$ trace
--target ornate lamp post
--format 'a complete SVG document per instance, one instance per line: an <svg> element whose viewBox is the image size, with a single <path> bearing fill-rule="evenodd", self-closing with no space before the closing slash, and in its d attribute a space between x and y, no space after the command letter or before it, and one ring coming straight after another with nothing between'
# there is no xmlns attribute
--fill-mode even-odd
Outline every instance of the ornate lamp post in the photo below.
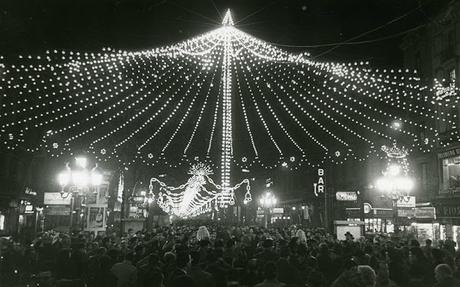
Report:
<svg viewBox="0 0 460 287"><path fill-rule="evenodd" d="M270 211L270 207L271 208L277 204L277 199L270 191L266 191L263 196L259 199L260 206L264 209L264 225L266 229L268 225L268 219Z"/></svg>
<svg viewBox="0 0 460 287"><path fill-rule="evenodd" d="M61 186L61 197L66 198L70 196L70 211L69 230L72 231L73 223L73 216L75 201L76 196L85 196L92 190L96 191L97 187L102 183L103 177L101 173L97 170L98 168L97 163L90 171L88 168L88 162L86 157L76 157L75 161L71 166L70 162L66 164L66 169L58 175L58 181Z"/></svg>
<svg viewBox="0 0 460 287"><path fill-rule="evenodd" d="M382 149L387 154L388 162L386 169L381 173L384 175L378 178L375 185L377 189L383 193L383 195L392 200L392 201L394 232L396 235L399 231L397 202L399 198L408 194L414 188L414 182L412 178L408 176L407 149L397 147L395 142L392 147L383 146Z"/></svg>

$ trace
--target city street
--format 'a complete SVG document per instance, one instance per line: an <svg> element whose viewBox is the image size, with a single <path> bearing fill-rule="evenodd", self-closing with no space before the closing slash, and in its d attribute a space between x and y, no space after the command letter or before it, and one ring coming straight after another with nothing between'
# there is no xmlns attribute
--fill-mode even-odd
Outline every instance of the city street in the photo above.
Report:
<svg viewBox="0 0 460 287"><path fill-rule="evenodd" d="M460 287L460 96L458 84L460 41L460 1L450 0L391 0L383 1L295 0L283 1L157 0L6 1L0 7L0 286L94 287L99 286L133 287L224 286L373 287Z"/></svg>

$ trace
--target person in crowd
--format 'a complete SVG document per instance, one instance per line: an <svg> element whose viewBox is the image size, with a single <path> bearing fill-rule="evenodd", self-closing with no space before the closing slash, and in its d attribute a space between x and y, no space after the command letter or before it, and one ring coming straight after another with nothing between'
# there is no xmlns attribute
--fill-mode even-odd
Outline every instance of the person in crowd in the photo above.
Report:
<svg viewBox="0 0 460 287"><path fill-rule="evenodd" d="M257 287L280 287L285 286L285 284L278 281L277 276L277 268L275 263L270 261L265 264L264 269L264 281L254 286Z"/></svg>
<svg viewBox="0 0 460 287"><path fill-rule="evenodd" d="M456 279L460 280L460 254L457 254L455 258L455 267L453 275Z"/></svg>
<svg viewBox="0 0 460 287"><path fill-rule="evenodd" d="M117 280L117 287L135 287L137 283L137 270L133 263L134 254L130 252L124 256L124 261L114 264L111 271Z"/></svg>
<svg viewBox="0 0 460 287"><path fill-rule="evenodd" d="M197 232L197 236L196 237L198 241L200 241L204 240L209 241L210 239L210 234L206 226L200 226Z"/></svg>
<svg viewBox="0 0 460 287"><path fill-rule="evenodd" d="M200 255L198 251L194 251L191 255L191 266L189 274L193 281L195 285L195 286L210 287L215 287L216 283L212 274L203 270L202 266L204 265L204 262L200 262Z"/></svg>
<svg viewBox="0 0 460 287"><path fill-rule="evenodd" d="M0 284L7 286L22 286L21 283L30 279L29 286L37 286L32 280L42 274L61 285L66 284L71 286L106 287L112 286L143 287L207 286L215 287L242 286L252 287L258 286L327 287L335 286L383 287L456 286L460 271L460 258L452 249L453 245L447 239L440 248L432 247L428 240L422 248L412 236L404 234L396 238L383 235L357 239L350 237L342 241L322 229L305 226L272 226L268 228L254 225L232 226L218 222L190 220L167 226L157 226L149 230L129 232L121 236L111 232L96 236L81 231L71 234L48 231L40 233L32 242L13 238L2 240L0 266ZM47 286L41 282L39 286Z"/></svg>
<svg viewBox="0 0 460 287"><path fill-rule="evenodd" d="M426 258L427 258L431 261L433 257L432 250L433 250L432 245L432 240L430 239L426 239L425 242L425 246L422 247L423 254L424 254Z"/></svg>
<svg viewBox="0 0 460 287"><path fill-rule="evenodd" d="M460 281L453 277L453 273L452 270L449 265L445 264L440 264L436 266L435 271L435 275L436 283L433 287L456 287L460 286Z"/></svg>
<svg viewBox="0 0 460 287"><path fill-rule="evenodd" d="M376 270L376 282L375 287L397 287L396 283L390 279L389 274L389 268L387 262L382 260L382 261L377 262L375 272Z"/></svg>

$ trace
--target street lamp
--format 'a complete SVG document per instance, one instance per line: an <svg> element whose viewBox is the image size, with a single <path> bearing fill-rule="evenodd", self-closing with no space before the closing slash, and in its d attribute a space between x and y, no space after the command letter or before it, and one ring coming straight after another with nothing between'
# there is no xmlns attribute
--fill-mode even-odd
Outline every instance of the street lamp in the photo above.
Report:
<svg viewBox="0 0 460 287"><path fill-rule="evenodd" d="M98 170L97 163L90 171L87 167L88 163L87 157L76 157L74 165L71 167L70 163L66 163L66 169L60 173L58 175L57 179L61 189L60 193L62 198L68 198L70 195L70 215L69 228L72 232L73 222L73 216L75 200L75 197L79 195L86 195L83 193L88 193L92 189L96 189L103 182L103 176Z"/></svg>
<svg viewBox="0 0 460 287"><path fill-rule="evenodd" d="M402 148L398 148L395 143L392 147L383 146L382 149L386 152L390 162L385 171L382 172L383 176L377 179L375 186L377 190L381 191L384 195L392 200L393 220L395 234L399 231L399 227L397 223L398 216L397 209L397 203L399 198L408 194L414 188L414 182L412 178L407 175L407 159L406 161L407 151ZM402 164L396 162L402 162Z"/></svg>
<svg viewBox="0 0 460 287"><path fill-rule="evenodd" d="M266 191L263 196L259 199L260 206L263 208L264 208L264 225L266 229L268 225L268 223L269 209L276 205L277 203L277 199L270 191Z"/></svg>

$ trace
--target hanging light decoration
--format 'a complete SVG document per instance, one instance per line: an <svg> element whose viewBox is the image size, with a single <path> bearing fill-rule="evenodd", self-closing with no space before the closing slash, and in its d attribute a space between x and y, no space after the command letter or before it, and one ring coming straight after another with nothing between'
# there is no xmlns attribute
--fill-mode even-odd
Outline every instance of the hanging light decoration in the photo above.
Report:
<svg viewBox="0 0 460 287"><path fill-rule="evenodd" d="M246 204L252 200L250 189L249 180L245 179L237 185L225 187L214 183L210 176L213 172L209 165L199 163L192 166L189 170L188 174L192 176L185 183L177 187L167 185L167 184L155 177L150 179L149 190L150 198L156 198L153 191L155 183L160 185L160 191L157 197L157 203L165 212L182 218L186 218L199 215L211 211L220 207L223 208L235 204L235 191L245 184L246 186L246 192L243 200ZM231 197L227 201L221 198L227 196Z"/></svg>
<svg viewBox="0 0 460 287"><path fill-rule="evenodd" d="M199 159L219 171L220 179L218 201L219 206L229 205L232 200L231 173L232 166L248 169L258 167L268 169L284 165L291 170L300 166L317 167L329 162L339 164L351 159L362 161L377 153L377 147L394 141L395 134L391 122L398 122L398 138L409 145L409 150L418 149L427 152L441 140L434 124L435 120L455 127L457 118L449 109L459 104L458 88L452 85L445 89L440 81L431 88L423 84L415 71L403 70L387 70L373 69L367 62L341 63L314 60L306 53L291 53L251 36L235 27L230 10L225 15L221 26L207 33L173 45L140 51L118 51L107 47L98 53L50 50L43 55L20 55L16 57L1 57L0 91L2 95L0 119L0 142L9 149L24 149L31 152L46 151L54 157L72 153L75 149L86 149L101 161L116 161L127 169L134 162L169 168L188 166ZM174 199L178 195L168 195L165 190L165 198L156 198L177 212ZM198 186L188 185L187 201L196 194Z"/></svg>

